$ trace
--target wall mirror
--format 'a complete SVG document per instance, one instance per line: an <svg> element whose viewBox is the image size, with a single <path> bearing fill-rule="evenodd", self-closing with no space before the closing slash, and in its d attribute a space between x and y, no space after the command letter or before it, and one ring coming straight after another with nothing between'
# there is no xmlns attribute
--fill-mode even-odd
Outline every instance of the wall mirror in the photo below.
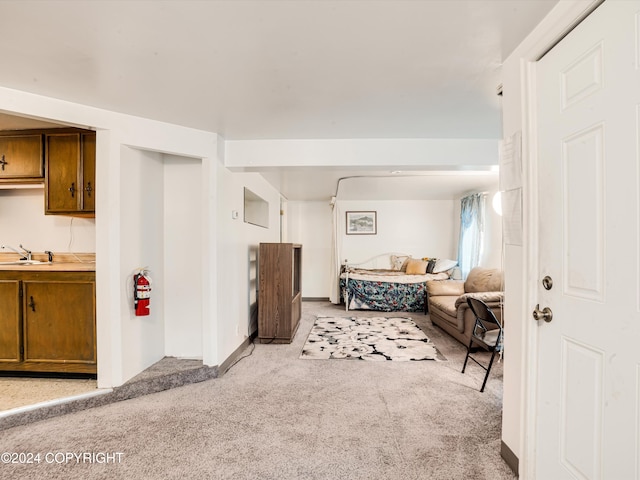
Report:
<svg viewBox="0 0 640 480"><path fill-rule="evenodd" d="M266 228L269 226L269 206L268 202L244 186L244 222Z"/></svg>

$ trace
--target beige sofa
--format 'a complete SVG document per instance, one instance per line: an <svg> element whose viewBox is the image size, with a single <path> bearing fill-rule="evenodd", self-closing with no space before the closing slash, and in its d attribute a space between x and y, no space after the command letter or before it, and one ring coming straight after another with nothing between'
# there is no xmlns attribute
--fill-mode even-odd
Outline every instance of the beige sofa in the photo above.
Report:
<svg viewBox="0 0 640 480"><path fill-rule="evenodd" d="M469 345L470 335L475 323L475 318L466 301L467 296L473 296L487 303L498 319L502 322L503 284L502 272L497 269L489 269L481 267L476 267L470 271L466 281L456 280L427 281L428 308L432 323L440 327L465 345Z"/></svg>

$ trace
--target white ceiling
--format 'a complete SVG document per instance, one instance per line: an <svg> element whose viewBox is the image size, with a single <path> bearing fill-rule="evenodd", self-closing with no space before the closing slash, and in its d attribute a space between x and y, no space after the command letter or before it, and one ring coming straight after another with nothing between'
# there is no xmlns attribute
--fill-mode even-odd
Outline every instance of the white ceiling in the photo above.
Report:
<svg viewBox="0 0 640 480"><path fill-rule="evenodd" d="M557 2L557 0L338 0L132 1L52 1L4 0L0 2L0 30L1 86L218 133L229 139L422 138L499 138L501 134L500 100L495 91L500 83L501 62ZM12 128L0 118L0 128Z"/></svg>

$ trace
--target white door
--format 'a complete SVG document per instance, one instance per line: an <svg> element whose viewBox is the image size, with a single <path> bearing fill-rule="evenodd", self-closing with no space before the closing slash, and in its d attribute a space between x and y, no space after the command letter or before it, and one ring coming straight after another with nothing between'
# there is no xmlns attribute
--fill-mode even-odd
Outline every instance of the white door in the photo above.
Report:
<svg viewBox="0 0 640 480"><path fill-rule="evenodd" d="M539 346L537 384L536 478L541 480L570 478L616 480L639 479L640 351L639 187L640 143L640 0L608 0L538 62L536 70L539 192L539 301L541 310L548 306L554 316L551 322L538 321ZM549 291L541 283L546 275L553 281Z"/></svg>

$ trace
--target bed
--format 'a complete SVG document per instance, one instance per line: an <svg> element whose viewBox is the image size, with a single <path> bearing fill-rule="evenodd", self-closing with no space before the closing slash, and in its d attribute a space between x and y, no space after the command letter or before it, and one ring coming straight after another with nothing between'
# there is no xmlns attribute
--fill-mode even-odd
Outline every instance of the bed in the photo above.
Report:
<svg viewBox="0 0 640 480"><path fill-rule="evenodd" d="M438 265L436 259L432 259L433 266L430 273L425 273L431 262L421 259L414 259L409 255L396 253L379 255L368 260L357 264L344 262L340 279L340 286L341 298L345 305L346 310L355 309L383 311L427 311L426 290L426 280L444 280L450 278L450 272L457 262L449 260Z"/></svg>

